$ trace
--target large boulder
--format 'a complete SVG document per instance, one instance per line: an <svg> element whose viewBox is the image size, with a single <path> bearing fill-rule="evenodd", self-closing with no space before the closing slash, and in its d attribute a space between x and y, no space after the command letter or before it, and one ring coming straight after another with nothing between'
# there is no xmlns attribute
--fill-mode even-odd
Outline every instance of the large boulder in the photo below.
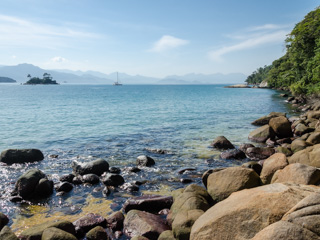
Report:
<svg viewBox="0 0 320 240"><path fill-rule="evenodd" d="M194 223L204 212L204 211L197 209L193 209L195 210L183 211L179 212L175 218L172 224L172 231L175 238L179 240L189 240L190 236L191 228Z"/></svg>
<svg viewBox="0 0 320 240"><path fill-rule="evenodd" d="M124 203L123 208L126 213L133 209L150 212L152 213L156 213L163 209L170 208L173 203L173 198L172 196L152 195L142 195L144 196L134 197L129 199Z"/></svg>
<svg viewBox="0 0 320 240"><path fill-rule="evenodd" d="M4 226L0 232L0 239L7 240L19 240L18 238L8 226L5 226L5 228Z"/></svg>
<svg viewBox="0 0 320 240"><path fill-rule="evenodd" d="M45 174L41 171L37 169L31 169L25 173L21 176L18 179L15 185L15 189L14 190L13 195L18 195L22 197L24 199L36 198L45 197L53 193L53 182L48 180Z"/></svg>
<svg viewBox="0 0 320 240"><path fill-rule="evenodd" d="M231 149L236 148L233 145L226 137L222 136L219 136L214 139L214 140L211 144L212 147L220 149Z"/></svg>
<svg viewBox="0 0 320 240"><path fill-rule="evenodd" d="M272 112L267 115L259 118L260 119L257 119L250 124L252 124L257 126L261 126L265 125L269 123L270 119L281 116L286 116L286 113L276 112Z"/></svg>
<svg viewBox="0 0 320 240"><path fill-rule="evenodd" d="M41 237L45 229L53 227L60 229L73 235L75 235L75 230L74 226L71 222L67 221L59 221L55 222L47 222L33 226L23 231L19 236L20 239L27 240L31 239L34 240L41 240Z"/></svg>
<svg viewBox="0 0 320 240"><path fill-rule="evenodd" d="M304 164L315 167L320 168L320 144L316 144L318 145L311 146L301 151L299 151L294 154L289 158L288 157L288 161L290 164L295 163L299 163Z"/></svg>
<svg viewBox="0 0 320 240"><path fill-rule="evenodd" d="M109 240L110 238L108 237L107 233L104 229L104 228L100 226L96 226L96 227L90 230L86 235L87 240Z"/></svg>
<svg viewBox="0 0 320 240"><path fill-rule="evenodd" d="M241 160L246 158L246 156L244 152L238 149L230 149L232 150L228 150L221 153L220 156L221 159L230 160L230 159Z"/></svg>
<svg viewBox="0 0 320 240"><path fill-rule="evenodd" d="M44 230L42 235L41 240L77 240L77 238L73 235L67 232L55 227L51 227Z"/></svg>
<svg viewBox="0 0 320 240"><path fill-rule="evenodd" d="M273 139L275 135L275 134L271 127L267 124L268 125L265 125L256 129L251 132L250 133L248 139L254 142L258 142L262 143L266 141L266 140L270 138Z"/></svg>
<svg viewBox="0 0 320 240"><path fill-rule="evenodd" d="M295 139L291 144L291 150L295 153L304 149L307 148L307 147L313 145L301 139Z"/></svg>
<svg viewBox="0 0 320 240"><path fill-rule="evenodd" d="M207 180L207 190L214 202L218 202L223 200L230 196L232 193L243 189L256 187L262 185L258 174L253 170L248 168L236 167L230 167L223 170L210 174Z"/></svg>
<svg viewBox="0 0 320 240"><path fill-rule="evenodd" d="M271 119L270 118L269 125L275 133L278 138L285 138L290 137L293 135L291 129L291 124L287 118L283 116L279 116Z"/></svg>
<svg viewBox="0 0 320 240"><path fill-rule="evenodd" d="M273 148L265 147L251 147L253 148L248 148L246 152L247 157L251 159L252 160L262 160L266 159L275 153L275 150Z"/></svg>
<svg viewBox="0 0 320 240"><path fill-rule="evenodd" d="M288 162L286 156L282 153L275 153L267 159L264 162L260 176L261 180L263 183L264 184L269 184L274 174L277 170L285 168L288 164Z"/></svg>
<svg viewBox="0 0 320 240"><path fill-rule="evenodd" d="M272 178L271 183L287 182L291 182L299 184L312 185L318 185L320 182L320 169L310 166L298 163L294 163L287 166L281 170L276 171Z"/></svg>
<svg viewBox="0 0 320 240"><path fill-rule="evenodd" d="M234 193L228 198L218 203L212 207L196 220L191 231L190 239L195 240L213 240L230 239L237 240L250 239L267 226L280 220L286 212L287 212L301 200L305 197L313 193L320 192L318 187L304 185L286 184L276 183L255 188L242 190Z"/></svg>
<svg viewBox="0 0 320 240"><path fill-rule="evenodd" d="M101 176L103 173L108 171L109 169L109 165L107 161L103 159L99 159L86 163L79 164L75 162L73 162L72 167L74 172L77 174L83 175L88 174L95 174L99 176Z"/></svg>
<svg viewBox="0 0 320 240"><path fill-rule="evenodd" d="M43 154L40 150L36 149L9 149L2 152L1 153L0 158L0 162L2 162L7 164L22 163L31 162L35 162L40 161L44 159L44 155Z"/></svg>
<svg viewBox="0 0 320 240"><path fill-rule="evenodd" d="M157 240L159 236L163 231L170 230L170 227L165 223L167 222L160 217L160 216L152 214L147 212L136 210L133 210L129 211L125 219L124 224L124 232L127 236L131 238L137 236L143 236L151 240Z"/></svg>

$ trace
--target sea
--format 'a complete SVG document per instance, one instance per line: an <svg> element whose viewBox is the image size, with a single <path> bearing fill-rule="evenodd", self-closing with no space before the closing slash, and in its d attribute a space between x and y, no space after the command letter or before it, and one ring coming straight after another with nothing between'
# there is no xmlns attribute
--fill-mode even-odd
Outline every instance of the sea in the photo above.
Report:
<svg viewBox="0 0 320 240"><path fill-rule="evenodd" d="M131 197L149 193L168 194L176 189L184 187L191 182L201 185L201 174L208 169L240 165L245 161L220 160L219 151L210 147L210 143L219 135L227 137L237 148L240 144L248 142L248 134L256 127L251 125L252 121L273 111L292 113L290 106L279 96L279 92L269 89L239 88L224 88L225 85L124 85L120 86L100 85L34 85L0 84L0 151L8 149L38 148L44 153L45 159L37 163L6 165L0 164L0 211L9 216L12 229L18 233L31 225L54 219L66 219L73 220L84 214L97 211L103 215L119 210L124 202ZM8 199L18 177L31 168L38 168L57 184L59 177L72 172L72 162L84 163L103 157L111 166L119 167L126 182L139 181L143 183L137 192L129 192L121 188L115 189L108 195L102 193L103 184L93 185L76 185L72 191L59 197L55 191L52 196L37 202L12 203ZM155 159L156 165L150 168L141 168L140 172L134 173L127 171L129 167L136 167L136 158L140 155L147 155ZM165 154L154 153L150 149L164 149ZM186 168L190 169L181 174L178 172ZM58 155L53 159L51 155Z"/></svg>

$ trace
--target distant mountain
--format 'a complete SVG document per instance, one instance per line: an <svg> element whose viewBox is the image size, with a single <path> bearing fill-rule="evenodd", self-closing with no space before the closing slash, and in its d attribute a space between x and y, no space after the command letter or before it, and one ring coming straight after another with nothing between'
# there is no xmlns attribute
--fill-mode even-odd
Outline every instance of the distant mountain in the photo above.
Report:
<svg viewBox="0 0 320 240"><path fill-rule="evenodd" d="M111 84L117 80L117 72L107 74L96 71L74 71L65 69L55 70L45 70L31 64L20 64L15 66L0 66L0 76L8 77L17 80L18 83L24 83L28 80L27 75L29 74L33 77L42 77L44 73L48 73L60 84L66 83L77 84ZM163 79L138 75L134 76L119 72L119 81L124 84L235 84L244 83L247 76L241 73L223 74L219 73L206 75L204 74L198 74L192 73L180 76L176 75L168 76Z"/></svg>
<svg viewBox="0 0 320 240"><path fill-rule="evenodd" d="M0 77L0 83L15 83L16 81L14 79L6 77Z"/></svg>

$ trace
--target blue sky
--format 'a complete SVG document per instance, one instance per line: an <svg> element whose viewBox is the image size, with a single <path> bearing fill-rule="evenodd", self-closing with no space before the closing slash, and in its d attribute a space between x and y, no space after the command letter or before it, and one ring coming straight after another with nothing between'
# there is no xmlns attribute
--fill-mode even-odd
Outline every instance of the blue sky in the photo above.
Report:
<svg viewBox="0 0 320 240"><path fill-rule="evenodd" d="M134 75L138 74L155 77L164 77L168 75L182 75L190 73L201 73L205 74L220 73L239 73L250 74L258 67L270 64L285 53L284 41L286 36L299 21L309 12L315 9L320 3L316 0L271 0L267 1L253 0L160 0L1 0L0 17L0 65L15 65L21 63L30 63L48 69L94 70L106 73L118 71Z"/></svg>

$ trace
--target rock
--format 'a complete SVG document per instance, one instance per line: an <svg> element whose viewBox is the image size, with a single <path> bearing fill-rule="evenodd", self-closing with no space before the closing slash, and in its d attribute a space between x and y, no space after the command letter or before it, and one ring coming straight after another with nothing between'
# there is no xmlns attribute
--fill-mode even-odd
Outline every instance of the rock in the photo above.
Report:
<svg viewBox="0 0 320 240"><path fill-rule="evenodd" d="M67 182L62 182L58 184L55 187L56 191L59 192L69 192L73 189L73 185L71 183Z"/></svg>
<svg viewBox="0 0 320 240"><path fill-rule="evenodd" d="M87 232L93 228L97 226L107 227L106 226L106 219L103 217L97 214L91 213L88 214L80 218L73 222L74 227L75 225L75 231L76 229L77 236L82 236Z"/></svg>
<svg viewBox="0 0 320 240"><path fill-rule="evenodd" d="M269 147L273 148L276 144L277 143L273 140L269 138L269 139L266 140L266 144L268 148Z"/></svg>
<svg viewBox="0 0 320 240"><path fill-rule="evenodd" d="M262 165L255 161L252 161L245 163L241 165L242 167L252 169L259 175L261 174L262 169Z"/></svg>
<svg viewBox="0 0 320 240"><path fill-rule="evenodd" d="M195 171L196 169L197 168L187 167L183 167L185 168L181 168L177 170L178 175L179 174L183 174L188 171Z"/></svg>
<svg viewBox="0 0 320 240"><path fill-rule="evenodd" d="M139 236L143 236L149 239L153 239L157 240L159 236L163 231L170 230L170 228L166 223L161 217L147 212L136 210L132 210L130 211L129 211L125 219L124 224L124 233L129 237Z"/></svg>
<svg viewBox="0 0 320 240"><path fill-rule="evenodd" d="M180 178L180 180L179 181L184 184L188 184L192 182L193 182L193 180L189 178Z"/></svg>
<svg viewBox="0 0 320 240"><path fill-rule="evenodd" d="M203 173L202 177L202 181L205 187L207 187L207 180L210 174L212 174L214 172L220 171L226 168L217 168L215 169L210 169Z"/></svg>
<svg viewBox="0 0 320 240"><path fill-rule="evenodd" d="M269 184L274 174L277 170L285 168L288 164L288 163L287 159L285 155L281 153L275 153L275 154L271 156L267 159L264 162L261 174L260 175L261 180L263 184Z"/></svg>
<svg viewBox="0 0 320 240"><path fill-rule="evenodd" d="M124 202L123 208L126 213L133 209L149 212L154 213L156 213L163 209L168 208L170 208L173 203L173 198L172 196L152 195L145 195L141 196L128 199L125 203Z"/></svg>
<svg viewBox="0 0 320 240"><path fill-rule="evenodd" d="M73 163L72 167L74 172L77 174L83 175L88 174L95 174L99 176L101 176L104 172L108 172L109 168L109 166L108 162L103 159L98 159L87 163L79 164L78 164L74 162Z"/></svg>
<svg viewBox="0 0 320 240"><path fill-rule="evenodd" d="M266 159L275 153L275 150L273 148L263 147L256 147L252 148L248 148L246 152L247 157L251 159L252 160L262 160Z"/></svg>
<svg viewBox="0 0 320 240"><path fill-rule="evenodd" d="M230 197L218 203L212 207L196 220L191 231L190 239L195 240L205 239L208 240L215 240L228 239L237 240L250 239L267 226L280 220L286 212L287 212L301 200L305 197L316 192L320 192L318 187L304 185L286 184L276 183L250 189L247 189L233 193Z"/></svg>
<svg viewBox="0 0 320 240"><path fill-rule="evenodd" d="M230 167L223 170L210 174L207 181L207 190L214 202L218 202L223 200L230 196L232 193L243 189L256 187L261 185L261 181L258 174L254 170L246 168L238 167Z"/></svg>
<svg viewBox="0 0 320 240"><path fill-rule="evenodd" d="M265 125L256 129L251 132L250 133L248 139L255 142L259 142L263 143L264 142L269 138L273 139L275 135L275 134L272 129L269 125Z"/></svg>
<svg viewBox="0 0 320 240"><path fill-rule="evenodd" d="M320 119L320 111L309 111L307 114L307 118L310 119L314 118L315 119Z"/></svg>
<svg viewBox="0 0 320 240"><path fill-rule="evenodd" d="M306 142L306 141L299 139L295 139L291 144L291 149L293 152L294 153L295 153L304 149L311 145L311 144Z"/></svg>
<svg viewBox="0 0 320 240"><path fill-rule="evenodd" d="M120 168L116 167L110 167L109 170L110 173L118 174L122 173L121 172Z"/></svg>
<svg viewBox="0 0 320 240"><path fill-rule="evenodd" d="M307 138L306 142L312 144L312 145L317 144L319 144L320 142L320 132L313 132L313 134L312 132L308 138Z"/></svg>
<svg viewBox="0 0 320 240"><path fill-rule="evenodd" d="M252 144L248 143L243 143L245 144L241 144L239 147L239 149L245 153L247 149L251 147L256 147Z"/></svg>
<svg viewBox="0 0 320 240"><path fill-rule="evenodd" d="M94 184L98 184L100 181L99 177L95 174L86 174L82 176L83 182L85 183Z"/></svg>
<svg viewBox="0 0 320 240"><path fill-rule="evenodd" d="M275 133L278 138L285 138L293 136L291 129L291 125L289 121L286 117L282 116L278 116L280 117L276 117L271 119L270 118L269 125Z"/></svg>
<svg viewBox="0 0 320 240"><path fill-rule="evenodd" d="M281 97L288 97L288 94L284 93L279 95Z"/></svg>
<svg viewBox="0 0 320 240"><path fill-rule="evenodd" d="M99 226L98 226L94 228L89 231L86 235L87 240L109 240L110 238L108 236L106 231L105 231L103 227Z"/></svg>
<svg viewBox="0 0 320 240"><path fill-rule="evenodd" d="M154 165L155 165L155 163L154 159L151 158L151 157L144 155L140 155L142 156L138 156L136 162L137 165L139 166L150 167Z"/></svg>
<svg viewBox="0 0 320 240"><path fill-rule="evenodd" d="M124 170L128 172L137 173L141 171L141 169L137 167L128 167Z"/></svg>
<svg viewBox="0 0 320 240"><path fill-rule="evenodd" d="M320 170L314 167L298 163L294 163L287 166L281 170L276 171L272 178L271 183L291 182L299 184L312 185L318 185L320 182Z"/></svg>
<svg viewBox="0 0 320 240"><path fill-rule="evenodd" d="M214 140L211 144L212 147L220 149L231 149L235 148L231 142L226 138L223 136L219 136L214 139Z"/></svg>
<svg viewBox="0 0 320 240"><path fill-rule="evenodd" d="M279 221L279 222L274 223L265 228L255 235L251 240L274 240L278 239L303 240L318 240L319 238L316 234L298 225L290 223L290 222L283 221Z"/></svg>
<svg viewBox="0 0 320 240"><path fill-rule="evenodd" d="M194 223L204 212L204 211L197 209L193 209L195 210L183 211L179 212L176 216L172 224L172 231L175 238L179 240L189 240L191 229L191 228Z"/></svg>
<svg viewBox="0 0 320 240"><path fill-rule="evenodd" d="M55 227L51 227L44 230L42 235L41 240L77 240L77 238L73 235L67 232Z"/></svg>
<svg viewBox="0 0 320 240"><path fill-rule="evenodd" d="M132 238L130 239L132 240L149 240L149 238L141 236L136 236Z"/></svg>
<svg viewBox="0 0 320 240"><path fill-rule="evenodd" d="M301 136L304 134L314 131L314 128L312 128L308 127L301 123L299 123L295 128L294 133L296 134L294 135Z"/></svg>
<svg viewBox="0 0 320 240"><path fill-rule="evenodd" d="M73 235L75 235L75 230L74 226L71 222L67 221L58 221L56 222L47 222L33 226L25 230L21 233L19 237L20 239L41 240L41 237L45 229L53 227L60 229L69 233Z"/></svg>
<svg viewBox="0 0 320 240"><path fill-rule="evenodd" d="M251 123L252 125L261 126L268 124L269 124L270 119L281 116L284 116L285 118L286 114L285 113L277 112L271 112L271 113L256 120Z"/></svg>
<svg viewBox="0 0 320 240"><path fill-rule="evenodd" d="M4 226L0 232L0 239L7 240L19 240L18 238L12 231L8 226Z"/></svg>
<svg viewBox="0 0 320 240"><path fill-rule="evenodd" d="M117 230L121 231L123 227L123 223L125 218L122 212L120 211L119 211L112 213L109 217L108 216L106 220L107 224L107 227L113 230L113 231L117 231Z"/></svg>
<svg viewBox="0 0 320 240"><path fill-rule="evenodd" d="M76 185L84 183L83 182L83 180L81 175L78 175L74 177L72 181L72 183Z"/></svg>
<svg viewBox="0 0 320 240"><path fill-rule="evenodd" d="M235 84L237 85L232 85L226 86L223 88L251 88L249 85L245 84Z"/></svg>
<svg viewBox="0 0 320 240"><path fill-rule="evenodd" d="M276 143L280 145L284 144L285 143L291 144L292 143L292 139L290 138L284 138L276 140Z"/></svg>
<svg viewBox="0 0 320 240"><path fill-rule="evenodd" d="M74 174L66 174L68 175L64 175L59 178L60 181L63 182L67 182L72 183L73 179L75 176Z"/></svg>
<svg viewBox="0 0 320 240"><path fill-rule="evenodd" d="M2 162L8 164L12 164L17 163L22 164L20 163L35 162L40 161L44 159L44 155L43 154L40 150L36 149L9 149L2 152L1 151L0 158L0 162Z"/></svg>
<svg viewBox="0 0 320 240"><path fill-rule="evenodd" d="M167 230L163 232L162 232L158 238L158 240L175 240L177 239L173 236L173 232L171 230Z"/></svg>
<svg viewBox="0 0 320 240"><path fill-rule="evenodd" d="M146 148L147 151L150 152L158 154L168 154L169 152L167 150L159 149L150 148Z"/></svg>
<svg viewBox="0 0 320 240"><path fill-rule="evenodd" d="M191 210L195 209L199 209L205 211L210 208L213 203L213 202L210 196L206 190L202 187L195 184L192 184L183 189L183 192L175 196L174 197L174 201L170 209L170 216L168 216L169 219L173 221L175 217L178 212Z"/></svg>
<svg viewBox="0 0 320 240"><path fill-rule="evenodd" d="M130 183L125 183L121 186L121 190L122 189L128 192L135 192L139 191L139 186L134 183L128 182Z"/></svg>
<svg viewBox="0 0 320 240"><path fill-rule="evenodd" d="M120 175L119 174L115 174L107 173L103 179L102 182L107 186L114 186L116 187L123 184L124 182L124 178Z"/></svg>
<svg viewBox="0 0 320 240"><path fill-rule="evenodd" d="M0 232L1 230L4 226L8 224L9 220L7 216L4 214L0 212Z"/></svg>
<svg viewBox="0 0 320 240"><path fill-rule="evenodd" d="M24 199L28 199L32 198L43 197L47 194L51 194L53 190L53 182L49 183L46 180L46 175L41 171L37 169L31 169L25 173L21 176L18 179L15 185L14 194L14 195L18 195L22 197ZM35 193L39 194L41 195L36 196ZM48 187L48 189L45 188Z"/></svg>
<svg viewBox="0 0 320 240"><path fill-rule="evenodd" d="M304 164L315 167L319 168L320 166L320 144L319 144L312 146L308 147L305 149L297 152L291 156L288 160L290 164L295 163L299 163Z"/></svg>
<svg viewBox="0 0 320 240"><path fill-rule="evenodd" d="M267 80L263 80L259 85L259 88L268 88L269 86Z"/></svg>
<svg viewBox="0 0 320 240"><path fill-rule="evenodd" d="M224 152L221 153L220 156L221 159L225 159L227 160L232 159L241 160L246 158L246 156L244 152L238 149L231 149L233 150L228 150Z"/></svg>
<svg viewBox="0 0 320 240"><path fill-rule="evenodd" d="M56 159L60 156L56 154L55 154L51 154L47 157Z"/></svg>
<svg viewBox="0 0 320 240"><path fill-rule="evenodd" d="M282 146L278 146L275 150L276 153L282 153L286 155L287 157L292 155L293 154L291 150L288 148Z"/></svg>

